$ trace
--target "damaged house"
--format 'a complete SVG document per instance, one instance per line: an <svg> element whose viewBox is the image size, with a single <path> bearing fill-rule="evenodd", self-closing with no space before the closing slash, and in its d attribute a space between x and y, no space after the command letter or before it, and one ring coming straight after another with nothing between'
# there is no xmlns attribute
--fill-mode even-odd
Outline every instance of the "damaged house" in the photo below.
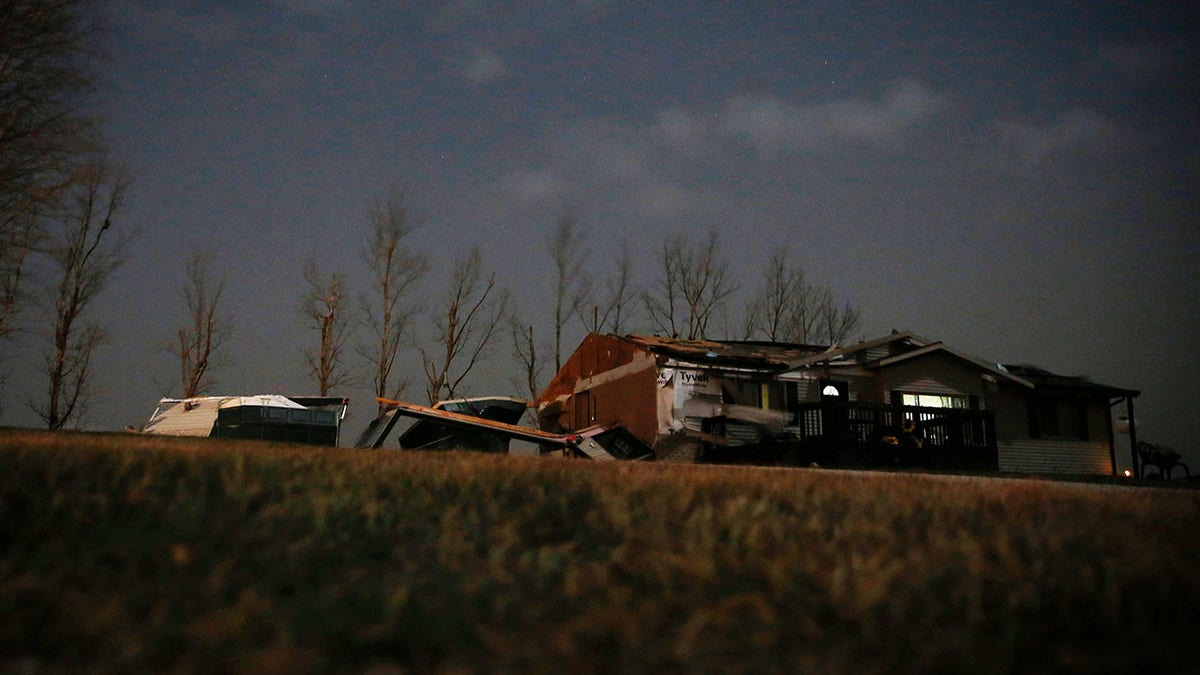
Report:
<svg viewBox="0 0 1200 675"><path fill-rule="evenodd" d="M1130 420L1136 391L1099 384L1085 378L1060 376L1034 367L992 364L909 333L895 333L882 338L839 347L740 341L685 340L641 335L588 335L536 401L540 428L557 434L600 424L621 424L666 460L850 467L915 466L932 469L1115 475L1118 462L1112 408L1123 403ZM1130 429L1130 448L1137 443Z"/></svg>

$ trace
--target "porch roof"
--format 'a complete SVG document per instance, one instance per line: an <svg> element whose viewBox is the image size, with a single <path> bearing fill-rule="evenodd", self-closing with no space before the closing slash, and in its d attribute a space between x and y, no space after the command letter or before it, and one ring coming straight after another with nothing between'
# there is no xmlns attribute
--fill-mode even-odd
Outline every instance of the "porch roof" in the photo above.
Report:
<svg viewBox="0 0 1200 675"><path fill-rule="evenodd" d="M1000 366L1006 371L1029 381L1039 390L1069 393L1105 395L1110 398L1139 396L1141 391L1118 387L1095 382L1084 376L1066 376L1053 373L1037 366L1026 364L1004 364Z"/></svg>

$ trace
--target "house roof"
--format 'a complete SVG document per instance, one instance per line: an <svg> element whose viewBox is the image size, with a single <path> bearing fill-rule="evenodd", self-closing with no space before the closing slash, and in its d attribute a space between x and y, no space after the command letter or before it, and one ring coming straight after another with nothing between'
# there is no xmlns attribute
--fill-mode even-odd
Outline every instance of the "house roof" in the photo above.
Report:
<svg viewBox="0 0 1200 675"><path fill-rule="evenodd" d="M910 332L893 332L887 336L843 346L834 345L818 353L808 355L789 364L789 371L823 364L833 365L837 362L851 362L860 364L880 357L871 353L880 351L885 355L895 354L894 345L906 343L911 347L922 347L931 343Z"/></svg>
<svg viewBox="0 0 1200 675"><path fill-rule="evenodd" d="M874 368L885 367L934 353L943 353L974 366L996 377L1008 380L1014 383L1027 388L1034 388L1034 383L1011 372L997 364L992 364L965 354L949 347L940 342L936 342L906 352L883 358L863 365L868 368Z"/></svg>
<svg viewBox="0 0 1200 675"><path fill-rule="evenodd" d="M619 338L656 354L701 367L746 369L767 372L785 372L813 368L853 367L867 369L883 368L934 353L944 354L975 367L987 375L1029 389L1050 390L1114 396L1138 396L1140 392L1093 382L1086 377L1058 375L1035 366L992 363L956 350L940 342L930 341L911 332L894 331L886 336L842 346L825 346L754 341L692 340L645 335L629 335Z"/></svg>
<svg viewBox="0 0 1200 675"><path fill-rule="evenodd" d="M1026 364L1000 364L1000 368L1009 373L1031 382L1037 389L1064 392L1074 392L1082 394L1104 394L1111 397L1124 396L1140 396L1140 391L1107 385L1095 382L1084 376L1066 376L1053 373L1037 366Z"/></svg>
<svg viewBox="0 0 1200 675"><path fill-rule="evenodd" d="M620 338L650 351L655 354L703 367L726 367L767 371L778 371L785 370L796 361L826 350L820 346L752 341L689 340L656 336L631 334Z"/></svg>

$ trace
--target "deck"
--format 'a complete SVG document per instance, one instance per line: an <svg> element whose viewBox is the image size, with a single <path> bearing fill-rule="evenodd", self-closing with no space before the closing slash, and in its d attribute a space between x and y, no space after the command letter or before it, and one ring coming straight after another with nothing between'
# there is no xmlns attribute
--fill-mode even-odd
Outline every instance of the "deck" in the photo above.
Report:
<svg viewBox="0 0 1200 675"><path fill-rule="evenodd" d="M993 415L990 411L856 403L821 402L802 404L793 412L792 422L779 434L767 434L750 424L722 418L707 419L702 432L727 439L729 444L706 443L702 455L703 461L722 463L757 463L843 467L917 467L933 469L993 471L998 469L998 454ZM910 430L906 431L905 421L911 421Z"/></svg>

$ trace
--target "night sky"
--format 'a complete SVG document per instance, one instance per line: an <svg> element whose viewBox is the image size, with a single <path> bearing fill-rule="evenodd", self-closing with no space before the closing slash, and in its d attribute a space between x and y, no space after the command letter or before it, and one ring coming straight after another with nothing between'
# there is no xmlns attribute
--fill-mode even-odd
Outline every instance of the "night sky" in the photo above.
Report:
<svg viewBox="0 0 1200 675"><path fill-rule="evenodd" d="M1200 142L1200 90L1197 10L1185 3L904 3L332 2L195 2L119 0L104 4L105 59L98 67L97 111L113 158L127 165L132 182L119 224L140 233L92 315L106 323L113 339L99 355L88 428L139 426L163 394L179 394L177 363L160 347L185 317L178 294L188 253L212 249L229 278L225 299L235 331L215 393L314 393L301 353L317 339L299 315L304 260L315 256L325 271L345 271L355 294L367 291L362 249L368 230L365 202L403 188L425 217L411 244L431 257L432 269L420 291L433 304L442 294L454 252L477 243L524 313L548 336L553 275L545 243L557 217L570 207L587 235L588 271L600 277L612 270L622 240L635 252L637 284L651 283L655 253L668 233L717 231L743 291L753 289L770 248L786 242L809 276L862 309L861 339L905 329L989 361L1028 363L1144 392L1137 402L1140 438L1184 449L1200 472L1200 357ZM21 402L38 393L27 372L41 346L23 345L7 386L3 423L34 424ZM468 394L516 394L507 339L484 371L468 380ZM369 385L352 387L352 437L374 412ZM424 400L420 367L413 354L408 400ZM568 353L584 335L576 320L565 342Z"/></svg>

